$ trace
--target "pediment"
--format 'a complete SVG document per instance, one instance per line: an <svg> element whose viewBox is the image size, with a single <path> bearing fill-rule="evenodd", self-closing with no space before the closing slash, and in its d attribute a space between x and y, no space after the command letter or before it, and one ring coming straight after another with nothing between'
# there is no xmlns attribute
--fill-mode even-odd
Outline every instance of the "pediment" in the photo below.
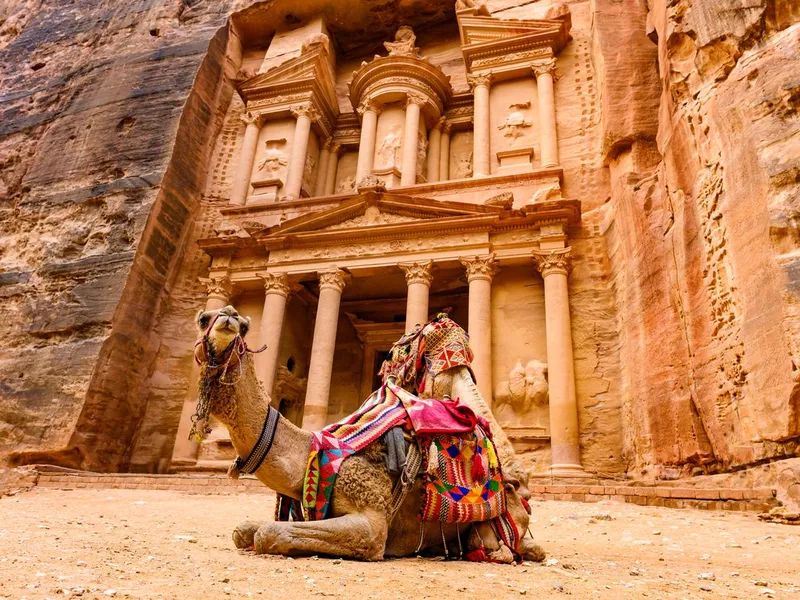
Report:
<svg viewBox="0 0 800 600"><path fill-rule="evenodd" d="M289 236L327 232L341 232L362 230L430 222L442 219L465 218L498 215L504 211L501 207L433 200L427 198L399 195L386 192L378 192L368 191L341 203L337 206L301 216L287 221L258 233L258 237L263 240L282 238Z"/></svg>

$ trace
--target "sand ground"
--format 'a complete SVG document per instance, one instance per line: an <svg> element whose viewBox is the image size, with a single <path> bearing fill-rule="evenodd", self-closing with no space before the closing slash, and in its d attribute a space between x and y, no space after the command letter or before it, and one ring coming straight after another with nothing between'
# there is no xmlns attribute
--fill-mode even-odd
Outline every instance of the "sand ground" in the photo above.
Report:
<svg viewBox="0 0 800 600"><path fill-rule="evenodd" d="M400 598L418 599L558 597L595 598L800 598L800 527L761 523L753 514L648 508L609 502L590 504L562 502L533 503L532 532L548 553L549 564L511 566L410 558L369 564L337 559L264 557L234 549L230 531L242 519L272 519L274 497L261 495L209 496L170 491L128 490L84 490L64 491L36 489L18 496L0 499L0 598L144 598L148 599L253 598L305 599L320 596L358 600Z"/></svg>

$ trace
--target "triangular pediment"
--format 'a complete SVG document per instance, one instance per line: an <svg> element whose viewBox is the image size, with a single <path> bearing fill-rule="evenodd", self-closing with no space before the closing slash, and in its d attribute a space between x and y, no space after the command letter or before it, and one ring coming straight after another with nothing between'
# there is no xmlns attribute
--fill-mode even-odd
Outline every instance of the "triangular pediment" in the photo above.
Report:
<svg viewBox="0 0 800 600"><path fill-rule="evenodd" d="M319 232L342 232L421 223L427 223L441 219L465 218L497 215L503 212L503 208L499 207L438 200L394 194L387 192L366 191L332 208L325 209L295 218L260 232L257 237L266 240Z"/></svg>

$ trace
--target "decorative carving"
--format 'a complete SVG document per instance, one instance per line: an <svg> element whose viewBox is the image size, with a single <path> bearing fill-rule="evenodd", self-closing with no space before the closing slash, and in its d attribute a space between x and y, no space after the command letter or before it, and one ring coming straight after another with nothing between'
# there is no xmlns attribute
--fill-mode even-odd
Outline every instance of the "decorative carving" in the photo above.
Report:
<svg viewBox="0 0 800 600"><path fill-rule="evenodd" d="M258 125L260 124L261 116L260 114L251 112L247 112L240 116L240 121L246 125L250 125L253 124Z"/></svg>
<svg viewBox="0 0 800 600"><path fill-rule="evenodd" d="M533 410L534 428L546 429L542 422L542 408L548 405L549 395L549 386L547 376L548 369L547 364L537 360L531 360L524 367L519 359L509 374L508 381L499 384L494 393L494 405L493 410L503 425L520 425Z"/></svg>
<svg viewBox="0 0 800 600"><path fill-rule="evenodd" d="M353 176L346 177L336 185L335 193L346 193L350 192L355 191L356 187L356 182Z"/></svg>
<svg viewBox="0 0 800 600"><path fill-rule="evenodd" d="M416 173L418 178L425 171L427 164L427 159L428 141L426 137L422 132L418 132L417 147Z"/></svg>
<svg viewBox="0 0 800 600"><path fill-rule="evenodd" d="M379 168L390 167L398 166L398 154L402 145L402 135L398 126L393 126L383 140L378 150L378 156L380 163Z"/></svg>
<svg viewBox="0 0 800 600"><path fill-rule="evenodd" d="M407 285L410 285L414 283L419 283L430 286L432 282L432 273L433 259L426 262L421 262L399 263L398 267L404 271Z"/></svg>
<svg viewBox="0 0 800 600"><path fill-rule="evenodd" d="M257 170L264 171L267 178L271 180L279 179L279 172L289 164L283 152L275 145L282 145L286 142L285 138L275 140L267 140L265 143L266 149L263 160L258 165Z"/></svg>
<svg viewBox="0 0 800 600"><path fill-rule="evenodd" d="M512 209L514 200L513 192L503 192L484 201L484 205L491 206L501 207L507 210Z"/></svg>
<svg viewBox="0 0 800 600"><path fill-rule="evenodd" d="M364 189L381 188L385 190L385 182L373 174L367 174L358 182L357 187L359 190Z"/></svg>
<svg viewBox="0 0 800 600"><path fill-rule="evenodd" d="M419 50L415 45L416 37L411 27L407 26L402 26L397 31L394 38L394 42L384 42L384 46L388 51L390 56L406 56L419 57Z"/></svg>
<svg viewBox="0 0 800 600"><path fill-rule="evenodd" d="M302 187L307 190L311 190L314 173L314 169L317 163L316 159L310 155L307 155L304 165L302 183ZM326 176L322 173L317 173L317 176Z"/></svg>
<svg viewBox="0 0 800 600"><path fill-rule="evenodd" d="M467 79L470 86L473 90L477 87L481 86L490 87L492 81L493 75L490 71L489 73L473 74L468 74Z"/></svg>
<svg viewBox="0 0 800 600"><path fill-rule="evenodd" d="M552 75L556 67L556 58L552 57L551 58L539 59L533 62L532 69L534 73L537 78L541 75L548 73Z"/></svg>
<svg viewBox="0 0 800 600"><path fill-rule="evenodd" d="M561 189L560 184L557 182L539 189L532 195L531 203L543 202L555 198L561 199Z"/></svg>
<svg viewBox="0 0 800 600"><path fill-rule="evenodd" d="M501 63L505 63L525 60L528 59L533 59L541 56L545 53L549 54L552 51L548 48L541 49L526 51L522 51L514 53L510 53L473 60L471 64L473 68L490 66Z"/></svg>
<svg viewBox="0 0 800 600"><path fill-rule="evenodd" d="M321 290L327 288L335 289L340 293L342 292L345 286L345 272L337 268L333 268L326 271L318 272L319 280L319 286Z"/></svg>
<svg viewBox="0 0 800 600"><path fill-rule="evenodd" d="M497 272L496 259L496 255L493 253L485 256L477 256L468 258L464 257L459 259L461 263L466 269L468 282L475 280L484 280L491 281Z"/></svg>
<svg viewBox="0 0 800 600"><path fill-rule="evenodd" d="M220 299L228 303L233 295L234 287L231 281L226 275L222 277L208 278L199 278L200 282L205 285L207 293L209 299L214 298Z"/></svg>
<svg viewBox="0 0 800 600"><path fill-rule="evenodd" d="M295 106L290 109L292 115L296 118L305 117L312 121L312 122L320 120L320 115L318 111L309 103L304 103L299 105Z"/></svg>
<svg viewBox="0 0 800 600"><path fill-rule="evenodd" d="M310 94L306 93L299 93L301 94L279 95L263 99L253 100L248 103L248 106L255 107L269 106L277 104L289 103L308 100Z"/></svg>
<svg viewBox="0 0 800 600"><path fill-rule="evenodd" d="M374 112L379 115L380 110L378 105L373 99L369 98L363 98L356 110L363 118L365 112L370 111Z"/></svg>
<svg viewBox="0 0 800 600"><path fill-rule="evenodd" d="M278 294L287 297L291 289L289 284L287 275L284 273L257 273L256 276L263 280L265 293L268 295L271 294Z"/></svg>
<svg viewBox="0 0 800 600"><path fill-rule="evenodd" d="M459 11L469 9L476 9L480 11L486 11L486 2L478 2L475 0L456 0L455 7L456 11Z"/></svg>
<svg viewBox="0 0 800 600"><path fill-rule="evenodd" d="M447 122L443 122L441 126L441 131L442 135L449 135L451 132L452 126L451 124Z"/></svg>
<svg viewBox="0 0 800 600"><path fill-rule="evenodd" d="M472 176L473 168L473 152L455 154L455 164L451 174L451 179L458 179L469 178Z"/></svg>
<svg viewBox="0 0 800 600"><path fill-rule="evenodd" d="M345 229L350 228L399 223L417 221L412 217L410 217L383 212L376 206L371 206L366 209L364 214L362 215L325 228L325 230Z"/></svg>
<svg viewBox="0 0 800 600"><path fill-rule="evenodd" d="M546 251L537 250L531 251L538 270L545 278L550 275L555 274L559 274L568 275L572 267L571 260L571 247L561 249Z"/></svg>
<svg viewBox="0 0 800 600"><path fill-rule="evenodd" d="M507 115L503 123L498 126L498 130L504 131L505 137L509 137L515 140L523 133L522 129L532 127L533 123L531 120L525 118L525 115L520 111L514 111Z"/></svg>
<svg viewBox="0 0 800 600"><path fill-rule="evenodd" d="M342 152L343 147L341 143L335 142L331 142L329 139L329 144L327 149L331 155L340 156Z"/></svg>
<svg viewBox="0 0 800 600"><path fill-rule="evenodd" d="M406 107L412 104L422 107L427 101L426 97L421 94L413 92L407 92Z"/></svg>
<svg viewBox="0 0 800 600"><path fill-rule="evenodd" d="M328 52L330 48L330 40L328 36L320 32L309 35L303 42L301 46L301 54L304 54L311 50L316 46L322 46Z"/></svg>

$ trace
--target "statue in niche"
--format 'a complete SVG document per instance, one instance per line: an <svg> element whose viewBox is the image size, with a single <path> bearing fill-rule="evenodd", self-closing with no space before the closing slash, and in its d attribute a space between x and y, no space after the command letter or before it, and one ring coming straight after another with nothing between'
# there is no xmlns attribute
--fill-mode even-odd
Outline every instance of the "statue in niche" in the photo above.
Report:
<svg viewBox="0 0 800 600"><path fill-rule="evenodd" d="M351 176L345 178L336 185L336 193L347 193L355 190L355 178Z"/></svg>
<svg viewBox="0 0 800 600"><path fill-rule="evenodd" d="M378 151L378 155L381 162L381 166L390 168L398 165L398 156L402 143L402 139L399 126L391 127L389 132L384 139Z"/></svg>
<svg viewBox="0 0 800 600"><path fill-rule="evenodd" d="M265 143L266 149L263 160L259 163L257 169L263 171L268 180L280 179L281 171L289 164L283 152L276 146L285 144L286 140L283 138L278 140L267 140Z"/></svg>
<svg viewBox="0 0 800 600"><path fill-rule="evenodd" d="M425 171L427 164L426 156L427 156L428 143L425 135L420 131L418 135L417 154L417 174L422 175Z"/></svg>
<svg viewBox="0 0 800 600"><path fill-rule="evenodd" d="M455 179L468 178L472 176L473 168L473 152L466 153L457 154L453 171L452 176Z"/></svg>
<svg viewBox="0 0 800 600"><path fill-rule="evenodd" d="M389 52L389 56L412 56L419 57L418 49L415 45L416 37L411 27L407 26L402 26L397 31L395 35L394 42L384 42L384 46Z"/></svg>
<svg viewBox="0 0 800 600"><path fill-rule="evenodd" d="M499 130L504 131L504 135L515 140L523 134L523 129L532 127L533 122L525 117L525 115L519 110L515 110L507 115L503 123L498 126ZM513 108L521 105L512 105ZM528 107L531 104L526 103Z"/></svg>
<svg viewBox="0 0 800 600"><path fill-rule="evenodd" d="M546 425L542 423L543 408L548 405L549 395L549 386L547 378L547 364L537 360L531 360L524 367L519 359L510 373L508 381L500 383L494 393L494 411L501 425L511 425L524 426L533 420L533 428L546 429Z"/></svg>
<svg viewBox="0 0 800 600"><path fill-rule="evenodd" d="M313 186L314 176L314 169L316 165L317 161L311 156L307 154L304 166L302 183L302 187L307 190L311 190ZM316 176L321 176L318 172ZM309 195L313 195L310 192Z"/></svg>

